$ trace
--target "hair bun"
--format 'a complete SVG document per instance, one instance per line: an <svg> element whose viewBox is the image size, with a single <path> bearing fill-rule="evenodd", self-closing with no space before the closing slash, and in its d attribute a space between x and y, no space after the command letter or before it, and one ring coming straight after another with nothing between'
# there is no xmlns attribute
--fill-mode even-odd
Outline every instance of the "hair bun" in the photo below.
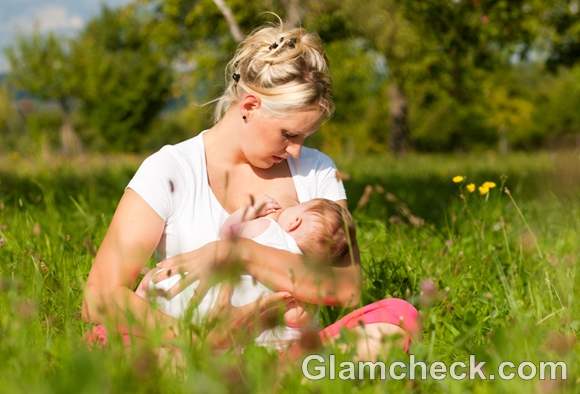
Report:
<svg viewBox="0 0 580 394"><path fill-rule="evenodd" d="M329 117L334 107L331 96L331 82L328 70L328 63L319 37L300 28L286 29L281 25L262 27L253 31L239 45L234 56L226 66L226 88L224 94L219 98L215 113L215 122L219 121L232 104L238 100L243 93L249 93L259 96L265 109L277 114L318 106L324 116Z"/></svg>

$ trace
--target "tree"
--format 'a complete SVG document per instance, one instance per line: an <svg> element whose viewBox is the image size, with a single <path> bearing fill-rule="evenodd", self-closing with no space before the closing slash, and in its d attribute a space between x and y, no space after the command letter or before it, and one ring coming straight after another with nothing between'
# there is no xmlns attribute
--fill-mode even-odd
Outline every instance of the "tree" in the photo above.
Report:
<svg viewBox="0 0 580 394"><path fill-rule="evenodd" d="M19 37L15 46L7 48L6 53L10 67L10 80L17 86L38 98L48 100L55 100L60 107L63 119L60 133L61 149L64 154L73 154L81 151L81 142L75 131L71 120L72 102L75 91L73 73L71 66L70 52L65 41L60 40L52 34L44 36L37 32L28 37Z"/></svg>
<svg viewBox="0 0 580 394"><path fill-rule="evenodd" d="M387 75L387 89L389 122L389 149L396 154L401 154L408 148L410 131L409 127L408 92L412 82L431 59L426 55L425 42L417 33L417 28L406 18L404 2L392 0L372 0L363 2L352 0L344 1L330 1L323 3L310 2L309 12L310 16L307 20L316 28L322 30L328 30L324 34L328 40L337 39L341 40L349 36L358 36L368 42L371 48L379 53L386 59Z"/></svg>
<svg viewBox="0 0 580 394"><path fill-rule="evenodd" d="M164 52L157 49L152 40L146 22L141 20L135 8L130 6L115 10L110 9L104 6L100 15L88 24L78 39L74 41L72 49L76 94L80 102L80 109L93 133L93 143L105 149L135 151L139 149L139 139L135 135L146 133L151 122L163 108L169 96L173 75L171 61Z"/></svg>
<svg viewBox="0 0 580 394"><path fill-rule="evenodd" d="M550 37L549 54L546 63L549 70L554 71L560 66L570 67L580 61L580 3L576 0L559 0L552 3L550 7L546 7L542 14L545 25L549 27L550 31L546 36Z"/></svg>
<svg viewBox="0 0 580 394"><path fill-rule="evenodd" d="M283 16L288 14L289 23L297 24L302 10L296 0L271 1L215 0L144 0L141 4L141 11L148 16L148 28L151 39L159 50L164 52L178 68L183 68L189 71L178 73L177 78L178 83L174 85L173 96L187 97L195 104L205 103L218 97L223 90L223 70L234 52L238 42L252 29L274 18L266 13L274 11Z"/></svg>
<svg viewBox="0 0 580 394"><path fill-rule="evenodd" d="M432 102L438 99L447 100L446 95L463 109L473 108L474 119L482 107L481 103L488 104L484 111L494 113L494 118L486 123L498 131L499 145L502 151L508 150L508 139L506 134L513 125L523 119L529 119L531 110L528 102L520 97L510 95L502 86L494 86L488 83L497 74L501 75L511 70L516 59L526 59L536 39L538 29L540 1L532 0L468 0L417 2L418 1L404 1L407 19L415 26L418 33L428 43L430 52L439 54L438 60L429 66L429 78L436 83L429 95ZM518 113L517 117L510 117L510 112ZM489 102L490 98L498 101Z"/></svg>

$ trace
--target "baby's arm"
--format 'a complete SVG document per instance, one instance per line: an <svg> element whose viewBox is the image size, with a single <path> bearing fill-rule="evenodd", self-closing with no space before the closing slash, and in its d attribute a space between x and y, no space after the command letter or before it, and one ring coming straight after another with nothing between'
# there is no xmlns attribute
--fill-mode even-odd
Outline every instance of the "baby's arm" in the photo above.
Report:
<svg viewBox="0 0 580 394"><path fill-rule="evenodd" d="M260 234L265 228L264 226L261 231L256 233L257 229L259 229L261 225L250 225L250 222L254 221L254 219L262 217L281 209L280 205L272 198L266 195L265 196L254 202L254 204L239 209L229 216L220 229L220 239L230 239L238 236L242 236L245 238L252 238Z"/></svg>

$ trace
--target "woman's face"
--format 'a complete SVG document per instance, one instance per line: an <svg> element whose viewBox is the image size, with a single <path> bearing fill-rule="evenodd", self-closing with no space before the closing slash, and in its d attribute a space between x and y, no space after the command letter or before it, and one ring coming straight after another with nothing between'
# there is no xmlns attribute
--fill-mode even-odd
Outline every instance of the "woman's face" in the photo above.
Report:
<svg viewBox="0 0 580 394"><path fill-rule="evenodd" d="M311 135L318 129L321 119L321 112L317 109L293 112L283 117L274 117L261 110L252 111L247 118L244 137L241 142L241 149L246 158L251 165L258 168L266 169L281 162L291 156L295 158L299 157L301 148L306 138Z"/></svg>

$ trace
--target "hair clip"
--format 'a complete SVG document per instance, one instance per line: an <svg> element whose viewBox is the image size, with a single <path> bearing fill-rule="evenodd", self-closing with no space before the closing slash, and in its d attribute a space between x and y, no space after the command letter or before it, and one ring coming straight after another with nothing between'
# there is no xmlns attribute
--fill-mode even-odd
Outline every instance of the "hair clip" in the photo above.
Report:
<svg viewBox="0 0 580 394"><path fill-rule="evenodd" d="M236 83L239 82L240 78L240 74L235 72L232 75L232 77Z"/></svg>
<svg viewBox="0 0 580 394"><path fill-rule="evenodd" d="M269 46L269 50L272 50L277 48L278 46L278 44L279 43L275 42L273 43Z"/></svg>

